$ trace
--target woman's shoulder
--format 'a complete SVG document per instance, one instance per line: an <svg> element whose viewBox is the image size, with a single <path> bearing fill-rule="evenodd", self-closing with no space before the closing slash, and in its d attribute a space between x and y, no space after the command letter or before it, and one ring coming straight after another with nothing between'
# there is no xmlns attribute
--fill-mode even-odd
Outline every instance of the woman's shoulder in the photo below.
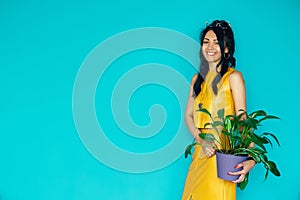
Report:
<svg viewBox="0 0 300 200"><path fill-rule="evenodd" d="M234 78L242 77L242 72L239 71L235 69L231 68L230 67L228 71L230 75L230 79L231 77Z"/></svg>
<svg viewBox="0 0 300 200"><path fill-rule="evenodd" d="M199 75L199 73L195 74L194 74L192 78L191 82L192 86L196 81Z"/></svg>
<svg viewBox="0 0 300 200"><path fill-rule="evenodd" d="M244 81L243 77L242 72L239 71L232 68L228 71L230 72L229 78L230 82L238 82L243 81L244 83Z"/></svg>

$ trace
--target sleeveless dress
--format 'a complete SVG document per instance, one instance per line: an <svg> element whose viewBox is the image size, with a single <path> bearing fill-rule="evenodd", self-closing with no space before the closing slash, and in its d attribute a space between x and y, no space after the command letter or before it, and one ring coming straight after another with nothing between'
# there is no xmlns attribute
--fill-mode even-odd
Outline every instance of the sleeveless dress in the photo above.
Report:
<svg viewBox="0 0 300 200"><path fill-rule="evenodd" d="M217 176L216 155L209 158L205 156L201 146L197 145L196 144L192 158L192 162L189 169L182 197L182 200L236 200L236 184L231 182L220 179ZM224 108L225 112L225 115L232 114L235 112L233 99L229 82L229 76L234 70L233 68L229 68L217 85L218 90L217 95L213 92L212 86L212 82L218 73L213 71L209 71L205 78L205 81L201 85L201 93L194 99L193 114L195 127L200 128L204 128L205 124L211 121L208 115L198 111L199 107L204 108L211 112L212 116L217 116L217 110Z"/></svg>

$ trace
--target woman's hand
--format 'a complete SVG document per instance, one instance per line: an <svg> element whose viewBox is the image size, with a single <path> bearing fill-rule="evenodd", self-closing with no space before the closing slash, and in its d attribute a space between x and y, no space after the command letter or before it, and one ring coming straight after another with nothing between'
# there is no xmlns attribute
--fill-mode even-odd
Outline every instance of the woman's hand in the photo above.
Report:
<svg viewBox="0 0 300 200"><path fill-rule="evenodd" d="M205 154L208 158L213 156L214 154L215 156L216 151L213 144L205 142L203 142L202 145L201 144L203 150Z"/></svg>
<svg viewBox="0 0 300 200"><path fill-rule="evenodd" d="M203 149L205 154L208 158L214 155L215 155L215 149L211 147L203 147Z"/></svg>
<svg viewBox="0 0 300 200"><path fill-rule="evenodd" d="M240 177L236 180L232 182L236 183L239 183L243 181L244 181L245 176L255 165L256 164L254 160L248 160L246 161L245 161L235 166L234 168L242 168L242 170L235 172L228 172L229 175L240 175Z"/></svg>

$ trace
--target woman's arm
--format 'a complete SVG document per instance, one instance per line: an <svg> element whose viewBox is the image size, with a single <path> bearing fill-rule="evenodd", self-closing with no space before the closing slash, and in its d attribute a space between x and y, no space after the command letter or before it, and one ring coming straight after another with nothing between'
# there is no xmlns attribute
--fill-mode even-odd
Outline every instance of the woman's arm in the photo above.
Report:
<svg viewBox="0 0 300 200"><path fill-rule="evenodd" d="M237 115L242 111L238 111L241 109L246 111L246 98L245 85L244 80L241 73L237 71L235 71L230 75L229 80L233 98L235 107L235 111ZM237 180L232 182L238 183L242 182L244 179L246 174L253 168L255 164L255 160L248 160L244 162L239 164L234 168L240 168L240 167L244 168L240 171L236 172L229 172L230 175L241 175ZM255 146L252 142L250 146Z"/></svg>
<svg viewBox="0 0 300 200"><path fill-rule="evenodd" d="M215 153L215 149L212 147L215 146L211 144L206 142L199 137L199 133L200 133L199 129L195 127L193 116L193 112L194 98L194 92L193 87L195 82L196 82L198 74L194 75L191 82L189 95L186 107L185 116L185 122L187 126L188 129L195 139L197 143L201 144L203 150L205 155L208 157L210 157L214 155Z"/></svg>
<svg viewBox="0 0 300 200"><path fill-rule="evenodd" d="M197 135L201 132L198 130L199 129L195 127L193 119L193 110L194 98L194 94L193 87L195 82L196 82L198 74L197 74L195 75L194 75L191 82L189 94L187 103L185 113L185 122L188 129L193 136L195 138L196 142L201 143L202 141L200 137Z"/></svg>
<svg viewBox="0 0 300 200"><path fill-rule="evenodd" d="M246 96L244 80L241 73L237 71L235 71L230 75L229 80L229 82L233 98L234 102L235 109L235 113L238 115L241 111L238 110L242 109L246 111Z"/></svg>

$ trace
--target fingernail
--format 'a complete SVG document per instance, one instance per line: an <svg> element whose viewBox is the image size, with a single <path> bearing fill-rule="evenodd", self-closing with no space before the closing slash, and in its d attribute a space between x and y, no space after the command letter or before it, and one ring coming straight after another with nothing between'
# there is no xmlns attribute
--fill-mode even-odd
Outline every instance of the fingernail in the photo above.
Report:
<svg viewBox="0 0 300 200"><path fill-rule="evenodd" d="M238 165L235 165L234 167L235 169L238 168Z"/></svg>
<svg viewBox="0 0 300 200"><path fill-rule="evenodd" d="M228 173L227 171L227 175L230 175L229 171Z"/></svg>

